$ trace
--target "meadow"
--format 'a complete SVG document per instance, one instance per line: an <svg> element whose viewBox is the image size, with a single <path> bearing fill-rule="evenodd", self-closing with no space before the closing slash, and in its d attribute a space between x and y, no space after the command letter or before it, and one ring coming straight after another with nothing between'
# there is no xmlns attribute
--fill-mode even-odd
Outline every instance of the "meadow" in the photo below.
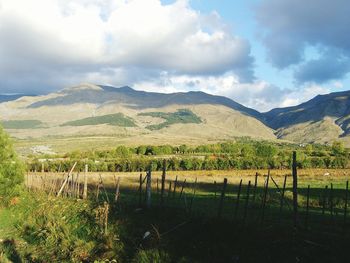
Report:
<svg viewBox="0 0 350 263"><path fill-rule="evenodd" d="M348 212L349 151L341 144L336 142L331 145L301 145L255 141L245 138L238 141L223 142L206 145L162 145L114 146L107 143L105 149L81 151L77 150L60 153L29 154L24 157L25 166L24 189L12 198L4 196L0 208L0 261L25 262L159 262L288 262L302 261L343 262L347 256L346 244L350 241L350 228ZM293 207L293 189L292 167L297 168L298 181L297 194L297 213ZM296 159L290 155L295 151ZM81 143L87 144L82 137Z"/></svg>
<svg viewBox="0 0 350 263"><path fill-rule="evenodd" d="M0 210L1 240L11 240L1 246L7 258L27 258L29 262L57 261L64 262L153 262L257 262L295 262L296 257L308 262L315 260L319 262L342 262L347 256L345 245L349 237L349 219L344 222L345 189L350 170L346 169L298 169L298 194L299 219L297 229L293 225L293 214L290 207L292 199L292 185L291 170L270 170L270 181L266 196L264 196L268 170L187 171L167 171L163 197L161 197L161 171L152 172L151 197L151 205L147 206L145 173L142 174L143 185L140 189L140 173L101 173L91 172L87 173L88 185L88 200L82 199L84 176L83 172L73 174L62 196L57 198L57 192L67 173L27 173L25 180L28 193L9 208ZM280 210L282 190L285 176L287 178L282 209ZM228 182L222 204L221 199L224 177ZM115 203L116 183L119 177L118 200ZM312 187L309 193L308 212L306 212L308 184ZM325 193L324 187L332 185L334 190ZM251 183L250 196L247 191L249 180ZM257 177L256 193L252 188ZM108 210L107 219L100 213ZM262 206L264 198L266 202L264 209ZM241 190L238 189L242 178Z"/></svg>

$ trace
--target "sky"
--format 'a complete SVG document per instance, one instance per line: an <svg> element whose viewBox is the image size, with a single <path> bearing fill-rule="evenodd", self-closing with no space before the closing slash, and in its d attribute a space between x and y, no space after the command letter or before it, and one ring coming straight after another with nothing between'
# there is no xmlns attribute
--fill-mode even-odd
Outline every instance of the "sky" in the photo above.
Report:
<svg viewBox="0 0 350 263"><path fill-rule="evenodd" d="M135 89L160 92L181 92L193 90L226 96L246 106L262 111L267 111L273 108L291 106L306 101L319 94L347 90L350 85L350 2L346 0L219 0L17 0L0 0L0 94L24 93L29 94L45 94L85 82L119 87L127 85Z"/></svg>

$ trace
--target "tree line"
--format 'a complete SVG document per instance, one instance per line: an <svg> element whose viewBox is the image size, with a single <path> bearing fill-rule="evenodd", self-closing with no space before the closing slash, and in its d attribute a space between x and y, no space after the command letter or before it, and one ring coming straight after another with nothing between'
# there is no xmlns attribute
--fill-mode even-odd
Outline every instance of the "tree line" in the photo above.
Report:
<svg viewBox="0 0 350 263"><path fill-rule="evenodd" d="M187 145L173 146L169 145L132 147L120 146L110 150L89 151L83 152L76 151L62 155L32 157L27 163L28 170L33 171L40 171L43 167L45 171L67 171L76 160L78 163L77 169L83 171L85 164L89 164L89 170L99 172L128 172L144 170L151 168L153 170L163 170L163 159L167 159L167 169L176 171L181 170L217 170L240 169L290 169L292 160L291 157L292 150L296 150L298 154L297 163L299 168L344 168L348 167L350 155L348 150L339 142L334 142L331 146L321 145L294 145L294 144L248 141L241 141L239 142L230 142L196 146L192 147Z"/></svg>

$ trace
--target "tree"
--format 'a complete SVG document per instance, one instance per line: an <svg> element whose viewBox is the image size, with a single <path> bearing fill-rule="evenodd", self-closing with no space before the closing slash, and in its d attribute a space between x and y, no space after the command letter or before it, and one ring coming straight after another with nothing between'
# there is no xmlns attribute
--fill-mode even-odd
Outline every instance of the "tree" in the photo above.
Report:
<svg viewBox="0 0 350 263"><path fill-rule="evenodd" d="M21 190L21 186L24 180L24 167L17 157L17 156L14 150L11 142L8 135L4 131L0 126L0 201L7 201L11 198L19 194L20 190Z"/></svg>
<svg viewBox="0 0 350 263"><path fill-rule="evenodd" d="M137 146L136 153L139 155L145 155L146 151L146 146L139 146L138 148Z"/></svg>
<svg viewBox="0 0 350 263"><path fill-rule="evenodd" d="M332 144L332 153L337 156L340 155L342 155L343 154L345 149L343 143L339 141L334 141Z"/></svg>
<svg viewBox="0 0 350 263"><path fill-rule="evenodd" d="M311 144L307 144L305 147L305 153L309 156L311 156L313 151L313 146Z"/></svg>
<svg viewBox="0 0 350 263"><path fill-rule="evenodd" d="M272 158L276 155L277 151L276 147L275 147L272 145L265 143L259 143L256 148L256 152L258 156L266 158Z"/></svg>
<svg viewBox="0 0 350 263"><path fill-rule="evenodd" d="M116 156L119 157L126 158L130 156L130 153L128 148L124 146L120 145L122 146L118 146L115 151Z"/></svg>
<svg viewBox="0 0 350 263"><path fill-rule="evenodd" d="M250 157L254 155L254 149L252 145L248 144L242 144L241 147L241 156L244 157Z"/></svg>
<svg viewBox="0 0 350 263"><path fill-rule="evenodd" d="M179 152L183 154L187 153L188 147L187 149L187 145L183 145L179 146Z"/></svg>

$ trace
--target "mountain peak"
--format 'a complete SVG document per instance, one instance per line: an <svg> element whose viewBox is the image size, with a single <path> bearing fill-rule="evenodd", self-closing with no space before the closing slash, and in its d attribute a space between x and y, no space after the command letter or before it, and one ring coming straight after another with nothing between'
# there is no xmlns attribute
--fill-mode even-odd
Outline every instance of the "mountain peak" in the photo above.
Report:
<svg viewBox="0 0 350 263"><path fill-rule="evenodd" d="M128 86L124 86L117 88L112 86L100 85L98 86L105 91L112 92L135 92L135 90Z"/></svg>
<svg viewBox="0 0 350 263"><path fill-rule="evenodd" d="M61 91L64 93L68 93L73 91L88 90L100 91L104 90L100 86L90 83L81 83L81 84L74 86L66 88Z"/></svg>

